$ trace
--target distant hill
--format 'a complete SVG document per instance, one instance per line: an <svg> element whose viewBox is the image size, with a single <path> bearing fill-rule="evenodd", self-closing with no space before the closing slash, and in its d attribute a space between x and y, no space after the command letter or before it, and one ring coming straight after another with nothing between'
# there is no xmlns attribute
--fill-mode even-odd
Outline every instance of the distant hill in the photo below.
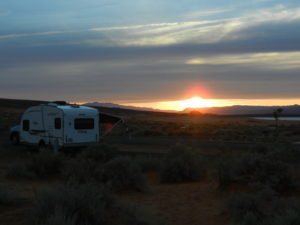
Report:
<svg viewBox="0 0 300 225"><path fill-rule="evenodd" d="M89 105L96 108L102 113L103 113L124 117L149 116L166 116L182 114L182 113L174 111L170 112L161 111L157 111L154 109L149 110L149 108L136 107L124 108L120 105L111 103L103 103L102 107L100 102L99 104L98 104ZM16 108L22 110L24 110L29 107L48 103L48 101L29 100L11 99L0 98L0 108Z"/></svg>
<svg viewBox="0 0 300 225"><path fill-rule="evenodd" d="M175 112L177 111L167 110L162 110L146 107L141 107L131 106L123 105L112 103L105 103L94 102L90 103L87 103L83 105L97 107L114 108L126 109L142 111L146 111L163 112Z"/></svg>
<svg viewBox="0 0 300 225"><path fill-rule="evenodd" d="M118 115L134 115L138 114L147 115L153 114L161 115L165 113L169 114L188 113L192 115L210 114L221 115L229 115L252 116L271 116L274 109L280 108L284 109L282 116L300 116L300 105L282 106L244 106L240 105L223 107L199 108L188 108L180 112L178 111L167 111L144 107L125 106L117 104L111 103L104 103L95 102L84 104L98 108L101 112L106 113L110 113ZM0 98L0 106L3 107L24 108L23 109L27 108L31 106L47 103L47 101L28 100L12 99L8 99Z"/></svg>
<svg viewBox="0 0 300 225"><path fill-rule="evenodd" d="M21 108L29 108L27 107L38 105L47 103L48 101L29 100L14 99L10 99L0 98L0 106L3 107Z"/></svg>
<svg viewBox="0 0 300 225"><path fill-rule="evenodd" d="M207 114L229 115L261 115L268 116L272 115L274 109L283 108L284 110L282 114L282 116L300 116L300 106L298 105L284 106L245 106L238 105L234 106L221 107L201 108L188 108L183 111L185 113L189 113L197 111L200 113Z"/></svg>

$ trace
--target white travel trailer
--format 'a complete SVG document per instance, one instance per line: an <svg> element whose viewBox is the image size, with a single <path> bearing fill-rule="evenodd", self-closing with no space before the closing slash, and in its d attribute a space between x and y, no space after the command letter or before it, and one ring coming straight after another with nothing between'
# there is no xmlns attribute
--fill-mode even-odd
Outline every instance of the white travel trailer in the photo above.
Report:
<svg viewBox="0 0 300 225"><path fill-rule="evenodd" d="M55 102L28 108L22 115L20 125L11 128L11 140L14 144L23 143L37 145L42 148L49 146L56 150L66 147L82 147L92 143L95 143L99 141L99 113L97 109L91 107L67 104L63 102Z"/></svg>

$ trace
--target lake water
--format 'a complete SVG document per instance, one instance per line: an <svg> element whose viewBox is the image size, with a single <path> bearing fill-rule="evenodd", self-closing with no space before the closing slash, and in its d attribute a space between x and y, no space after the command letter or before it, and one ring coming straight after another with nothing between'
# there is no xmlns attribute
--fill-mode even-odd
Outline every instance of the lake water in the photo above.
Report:
<svg viewBox="0 0 300 225"><path fill-rule="evenodd" d="M300 121L300 117L280 117L279 120L288 121ZM265 120L275 120L274 117L253 117L254 119Z"/></svg>

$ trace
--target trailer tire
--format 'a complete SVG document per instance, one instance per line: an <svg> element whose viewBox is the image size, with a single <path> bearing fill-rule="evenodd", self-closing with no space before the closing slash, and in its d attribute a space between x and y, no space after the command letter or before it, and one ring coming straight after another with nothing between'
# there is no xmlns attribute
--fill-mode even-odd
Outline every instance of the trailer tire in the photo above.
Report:
<svg viewBox="0 0 300 225"><path fill-rule="evenodd" d="M10 140L12 145L18 145L20 142L20 138L18 133L16 132L12 133L10 136Z"/></svg>
<svg viewBox="0 0 300 225"><path fill-rule="evenodd" d="M44 141L42 139L39 143L38 148L38 152L40 152L38 153L45 152L47 151L47 147Z"/></svg>

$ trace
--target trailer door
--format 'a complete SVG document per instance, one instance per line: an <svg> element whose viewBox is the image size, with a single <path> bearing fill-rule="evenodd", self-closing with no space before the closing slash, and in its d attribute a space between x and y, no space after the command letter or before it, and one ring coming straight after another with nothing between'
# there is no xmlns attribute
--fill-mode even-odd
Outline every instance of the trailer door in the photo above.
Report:
<svg viewBox="0 0 300 225"><path fill-rule="evenodd" d="M61 146L62 146L63 142L63 112L60 110L54 107L45 107L44 114L45 125L47 132L47 134L49 138L49 142L54 146L58 145Z"/></svg>
<svg viewBox="0 0 300 225"><path fill-rule="evenodd" d="M21 129L20 133L21 137L21 141L24 142L32 144L37 144L45 135L45 130L43 124L41 107L32 107L32 108L27 111L27 112L23 114L21 121Z"/></svg>

